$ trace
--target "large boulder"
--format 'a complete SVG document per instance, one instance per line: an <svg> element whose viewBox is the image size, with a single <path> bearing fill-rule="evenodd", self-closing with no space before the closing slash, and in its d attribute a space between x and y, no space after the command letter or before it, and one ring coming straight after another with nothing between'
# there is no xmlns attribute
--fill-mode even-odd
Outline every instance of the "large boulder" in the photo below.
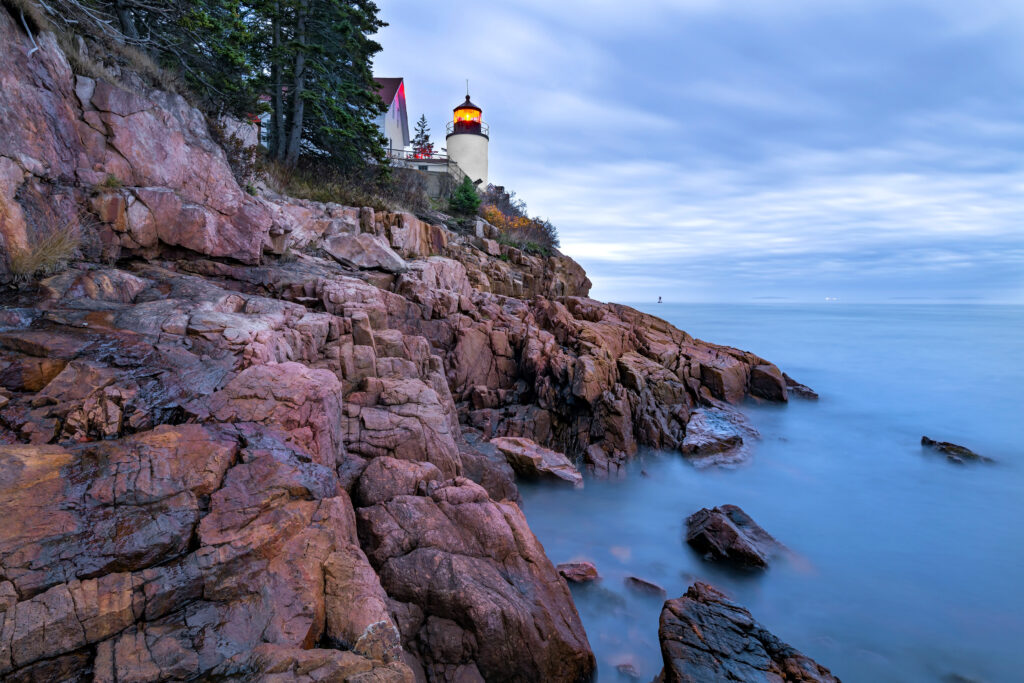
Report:
<svg viewBox="0 0 1024 683"><path fill-rule="evenodd" d="M827 669L780 640L755 621L749 612L709 585L699 582L692 585L684 596L664 603L659 622L659 632L664 668L658 680L664 683L701 683L713 681L761 681L765 682L800 681L807 683L838 683L839 679Z"/></svg>
<svg viewBox="0 0 1024 683"><path fill-rule="evenodd" d="M595 661L567 587L530 530L519 507L511 502L493 502L482 487L464 478L441 480L439 471L431 465L380 457L373 461L359 480L357 500L371 504L358 510L359 538L389 597L407 651L416 655L429 680L586 681L594 671Z"/></svg>
<svg viewBox="0 0 1024 683"><path fill-rule="evenodd" d="M711 559L727 561L743 567L762 568L766 567L771 556L778 548L779 544L747 514L736 505L724 505L710 509L703 508L686 519L686 542L700 553Z"/></svg>
<svg viewBox="0 0 1024 683"><path fill-rule="evenodd" d="M781 372L774 364L761 364L752 368L750 374L750 393L755 396L778 402L786 402L788 398L786 381Z"/></svg>

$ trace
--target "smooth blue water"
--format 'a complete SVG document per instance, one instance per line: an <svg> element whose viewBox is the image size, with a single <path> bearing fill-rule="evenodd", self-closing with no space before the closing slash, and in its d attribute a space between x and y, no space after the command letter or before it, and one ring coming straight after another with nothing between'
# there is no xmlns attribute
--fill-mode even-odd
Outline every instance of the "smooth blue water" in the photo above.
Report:
<svg viewBox="0 0 1024 683"><path fill-rule="evenodd" d="M956 675L979 681L1023 681L1024 669L1024 307L955 305L639 305L702 339L753 350L821 393L820 402L793 400L788 406L746 404L743 408L762 435L750 463L736 470L694 469L675 453L647 453L622 482L587 481L583 491L523 485L524 511L554 563L580 558L594 560L603 577L601 583L573 588L576 603L598 660L600 681L618 680L615 664L631 661L646 681L662 668L656 628L662 600L638 595L623 587L623 577L632 574L660 583L675 598L697 577L723 588L775 634L827 666L845 681L941 681ZM736 503L798 556L779 560L763 575L734 574L701 560L682 540L684 518L699 507ZM920 448L921 435L962 444L995 459L997 464L957 466Z"/></svg>

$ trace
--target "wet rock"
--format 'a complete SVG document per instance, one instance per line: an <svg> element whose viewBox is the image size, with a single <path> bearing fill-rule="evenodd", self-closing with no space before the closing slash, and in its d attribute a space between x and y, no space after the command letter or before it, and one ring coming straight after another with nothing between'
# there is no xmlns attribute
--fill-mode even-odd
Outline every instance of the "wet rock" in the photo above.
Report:
<svg viewBox="0 0 1024 683"><path fill-rule="evenodd" d="M967 462L982 462L989 463L994 462L992 459L981 455L965 447L948 442L942 442L933 440L928 437L924 436L921 439L922 446L928 447L945 455L947 460L955 464L963 464Z"/></svg>
<svg viewBox="0 0 1024 683"><path fill-rule="evenodd" d="M694 410L686 426L686 434L680 449L691 461L700 466L717 465L735 465L743 462L750 457L750 449L746 441L758 436L757 432L747 424L746 419L739 413L723 405L715 407L701 408Z"/></svg>
<svg viewBox="0 0 1024 683"><path fill-rule="evenodd" d="M655 596L664 597L668 594L664 588L657 584L635 576L627 576L624 581L628 587L640 593Z"/></svg>
<svg viewBox="0 0 1024 683"><path fill-rule="evenodd" d="M834 683L839 680L827 669L780 640L755 621L749 612L709 585L698 582L689 588L685 596L665 602L659 621L659 635L664 664L659 680L669 683L694 683L698 681L798 681L824 683Z"/></svg>
<svg viewBox="0 0 1024 683"><path fill-rule="evenodd" d="M54 585L77 578L139 569L161 560L168 560L186 550L200 513L199 499L214 492L238 449L233 435L196 425L164 426L127 440L85 444L69 449L56 446L0 446L0 504L4 509L23 511L0 526L0 569L24 597L34 595Z"/></svg>
<svg viewBox="0 0 1024 683"><path fill-rule="evenodd" d="M686 542L698 552L711 559L727 561L743 567L762 568L766 567L771 556L779 547L778 543L740 508L734 505L724 505L710 509L703 508L686 519Z"/></svg>
<svg viewBox="0 0 1024 683"><path fill-rule="evenodd" d="M600 579L598 571L593 563L586 561L563 563L556 566L557 572L568 581L574 583L586 583Z"/></svg>
<svg viewBox="0 0 1024 683"><path fill-rule="evenodd" d="M501 437L492 439L490 443L503 453L512 467L518 475L533 478L543 478L567 482L580 489L583 485L582 475L563 454L539 446L531 440L517 437Z"/></svg>

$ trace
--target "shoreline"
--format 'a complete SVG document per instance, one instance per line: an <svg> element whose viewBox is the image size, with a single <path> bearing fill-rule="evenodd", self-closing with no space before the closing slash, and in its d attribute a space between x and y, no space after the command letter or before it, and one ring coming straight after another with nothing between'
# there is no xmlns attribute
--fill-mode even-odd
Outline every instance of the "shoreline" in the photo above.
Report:
<svg viewBox="0 0 1024 683"><path fill-rule="evenodd" d="M551 472L552 452L593 476L615 476L643 445L732 458L744 439L734 406L750 395L785 402L788 384L777 366L752 353L704 342L633 308L588 299L590 283L580 265L558 253L543 258L497 242L498 230L481 219L453 228L405 214L242 191L200 113L180 97L157 91L137 92L75 74L49 33L30 58L8 14L0 12L0 53L12 86L0 94L0 108L10 114L0 177L4 244L18 244L38 223L64 227L81 237L81 254L43 277L15 283L6 271L0 321L0 496L12 522L0 530L0 675L73 680L263 677L286 671L291 680L519 679L576 681L591 677L596 663L571 595L519 510L515 479L534 458ZM492 438L528 439L500 452ZM554 469L578 481L562 461Z"/></svg>

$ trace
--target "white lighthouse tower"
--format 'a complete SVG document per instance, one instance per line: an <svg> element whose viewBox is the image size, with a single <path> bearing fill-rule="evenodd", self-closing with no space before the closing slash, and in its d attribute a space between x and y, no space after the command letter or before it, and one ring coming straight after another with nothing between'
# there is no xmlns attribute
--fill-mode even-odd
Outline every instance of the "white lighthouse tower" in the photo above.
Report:
<svg viewBox="0 0 1024 683"><path fill-rule="evenodd" d="M482 120L482 110L471 102L468 92L465 101L454 108L454 120L448 123L446 140L448 155L472 181L481 187L486 187L488 180L488 160L489 128Z"/></svg>

